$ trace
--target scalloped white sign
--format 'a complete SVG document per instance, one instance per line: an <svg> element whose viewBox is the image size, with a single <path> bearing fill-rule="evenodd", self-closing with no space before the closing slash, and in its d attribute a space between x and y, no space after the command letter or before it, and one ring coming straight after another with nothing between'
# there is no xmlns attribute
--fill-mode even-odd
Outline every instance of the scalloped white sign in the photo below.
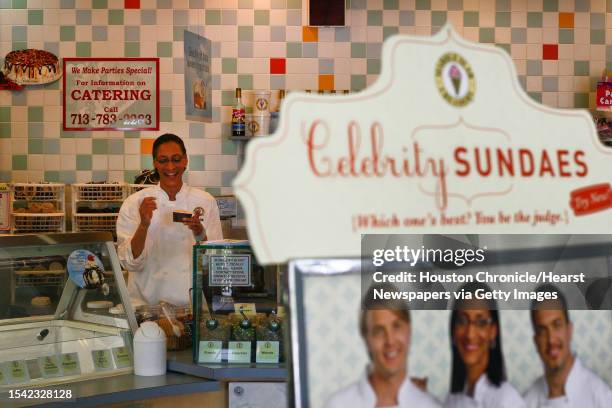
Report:
<svg viewBox="0 0 612 408"><path fill-rule="evenodd" d="M382 54L382 72L376 83L359 94L327 96L293 92L284 100L279 128L274 135L249 141L243 167L234 182L235 193L246 211L249 236L260 263L282 263L295 258L359 256L361 234L432 233L610 233L612 229L612 149L600 144L591 115L585 110L554 109L534 102L520 86L513 63L507 52L489 45L467 42L447 26L431 37L395 36L385 42Z"/></svg>

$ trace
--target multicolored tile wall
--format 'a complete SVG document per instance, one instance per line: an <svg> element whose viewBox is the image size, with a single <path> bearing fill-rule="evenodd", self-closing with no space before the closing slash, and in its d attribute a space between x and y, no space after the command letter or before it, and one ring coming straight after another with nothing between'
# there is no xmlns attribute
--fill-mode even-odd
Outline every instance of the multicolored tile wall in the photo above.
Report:
<svg viewBox="0 0 612 408"><path fill-rule="evenodd" d="M61 57L160 57L161 79L161 128L159 132L63 132L61 121L61 83L57 82L17 92L0 91L0 181L58 181L66 183L94 181L131 181L140 170L152 166L150 155L152 140L163 132L173 132L185 138L190 160L188 179L190 184L205 187L213 193L231 193L231 184L240 163L238 142L227 139L235 89L342 90L359 91L373 82L380 72L382 40L396 33L431 35L448 21L467 39L495 45L509 52L515 62L520 81L531 97L549 106L568 108L595 108L595 83L605 69L612 70L612 0L347 0L347 27L319 28L307 27L306 0L0 0L0 57L15 49L36 48L48 50ZM185 120L183 88L183 33L185 28L213 40L213 124Z"/></svg>

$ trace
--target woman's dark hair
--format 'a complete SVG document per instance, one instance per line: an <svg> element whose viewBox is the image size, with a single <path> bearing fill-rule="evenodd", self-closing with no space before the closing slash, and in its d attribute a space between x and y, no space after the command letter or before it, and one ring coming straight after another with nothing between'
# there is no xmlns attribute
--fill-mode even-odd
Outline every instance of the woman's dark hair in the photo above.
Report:
<svg viewBox="0 0 612 408"><path fill-rule="evenodd" d="M174 134L168 133L161 135L154 141L152 151L152 156L155 161L159 147L163 144L171 142L178 144L184 156L186 153L186 149L183 140L178 136Z"/></svg>
<svg viewBox="0 0 612 408"><path fill-rule="evenodd" d="M480 302L485 302L490 313L493 324L497 326L497 335L489 352L489 359L486 371L486 375L491 383L498 387L506 380L506 376L502 346L501 328L497 306L495 300L481 300ZM457 348L454 341L454 329L458 316L458 310L462 308L469 309L474 309L467 304L474 300L456 300L451 316L450 327L452 362L451 381L451 393L460 393L464 391L466 380L466 368ZM488 285L478 282L473 282L462 286L458 293L462 290L474 294L479 288L488 293L492 292Z"/></svg>

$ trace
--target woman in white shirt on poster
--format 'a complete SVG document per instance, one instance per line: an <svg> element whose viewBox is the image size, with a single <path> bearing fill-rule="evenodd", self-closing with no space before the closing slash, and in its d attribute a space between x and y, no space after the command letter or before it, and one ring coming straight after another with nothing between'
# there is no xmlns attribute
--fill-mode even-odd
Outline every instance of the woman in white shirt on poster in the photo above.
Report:
<svg viewBox="0 0 612 408"><path fill-rule="evenodd" d="M506 380L505 368L502 348L501 329L497 307L494 300L472 300L457 300L451 316L450 326L452 359L451 390L444 404L444 408L525 408L525 404L520 395ZM491 292L489 287L481 283L472 283L464 286L465 291L473 293L478 289Z"/></svg>

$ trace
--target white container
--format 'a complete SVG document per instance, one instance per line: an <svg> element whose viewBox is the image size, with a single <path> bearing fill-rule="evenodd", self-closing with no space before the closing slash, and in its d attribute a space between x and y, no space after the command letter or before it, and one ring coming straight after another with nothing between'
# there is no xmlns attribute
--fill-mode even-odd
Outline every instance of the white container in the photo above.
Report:
<svg viewBox="0 0 612 408"><path fill-rule="evenodd" d="M143 322L137 330L134 337L134 371L136 375L143 376L153 376L164 375L166 372L166 337L164 331L154 322Z"/></svg>
<svg viewBox="0 0 612 408"><path fill-rule="evenodd" d="M246 114L246 120L247 136L260 136L269 134L270 120L270 115L254 114Z"/></svg>
<svg viewBox="0 0 612 408"><path fill-rule="evenodd" d="M270 111L271 91L256 91L252 94L254 95L253 114L255 115L259 114L260 115L269 115Z"/></svg>

